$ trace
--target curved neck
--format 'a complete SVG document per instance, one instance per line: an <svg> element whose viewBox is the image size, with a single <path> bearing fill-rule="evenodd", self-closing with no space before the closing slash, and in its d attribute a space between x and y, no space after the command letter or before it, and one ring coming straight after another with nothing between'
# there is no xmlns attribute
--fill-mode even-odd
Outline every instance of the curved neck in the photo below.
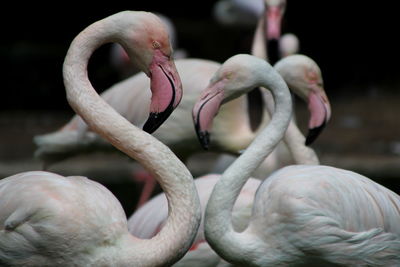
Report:
<svg viewBox="0 0 400 267"><path fill-rule="evenodd" d="M198 196L195 189L192 176L183 163L163 144L145 132L132 125L105 102L97 93L92 86L88 78L87 69L88 61L94 50L104 43L119 40L116 23L104 20L94 23L75 38L68 51L63 66L64 83L66 88L67 98L72 108L81 116L91 129L106 139L113 145L143 165L157 180L165 192L169 202L169 216L165 226L155 237L149 240L138 240L130 237L124 255L120 255L121 262L140 263L140 266L158 266L177 261L188 250L197 231L200 219L200 210ZM107 32L111 28L116 32Z"/></svg>
<svg viewBox="0 0 400 267"><path fill-rule="evenodd" d="M233 261L244 262L247 258L251 257L254 240L250 233L245 232L237 233L233 228L231 220L231 215L233 206L242 188L252 173L271 152L282 138L287 127L292 114L292 106L290 93L285 83L275 70L271 69L259 69L262 76L262 87L269 88L274 98L276 105L275 111L269 124L264 128L240 157L236 159L224 173L215 186L207 205L205 217L205 232L207 240L210 244L221 256Z"/></svg>

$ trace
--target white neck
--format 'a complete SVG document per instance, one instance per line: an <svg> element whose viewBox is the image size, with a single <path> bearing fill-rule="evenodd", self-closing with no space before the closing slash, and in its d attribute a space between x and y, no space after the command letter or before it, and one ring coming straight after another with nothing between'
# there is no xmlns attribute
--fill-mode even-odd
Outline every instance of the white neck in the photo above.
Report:
<svg viewBox="0 0 400 267"><path fill-rule="evenodd" d="M261 16L259 20L258 21L256 29L254 35L251 50L251 54L255 56L263 59L268 60L268 54L264 31L265 33L265 27L264 16Z"/></svg>
<svg viewBox="0 0 400 267"><path fill-rule="evenodd" d="M231 214L233 206L242 188L252 173L271 152L283 137L289 123L292 113L292 108L291 97L286 84L277 72L269 65L265 63L261 66L257 66L257 72L262 77L256 77L262 80L260 86L270 89L274 98L276 105L275 111L270 122L265 129L261 131L251 144L239 158L233 162L223 174L215 186L207 205L205 217L205 232L209 243L223 258L226 254L226 259L232 259L232 257L245 261L247 257L251 257L252 249L251 245L254 241L251 235L245 232L239 233L234 231L231 220Z"/></svg>
<svg viewBox="0 0 400 267"><path fill-rule="evenodd" d="M124 242L126 246L124 253L120 257L121 262L134 266L158 266L175 262L187 251L197 231L200 218L200 207L197 193L195 189L192 176L183 163L163 144L145 132L132 125L107 104L96 92L89 81L87 71L88 61L94 50L105 43L124 38L119 35L118 28L115 20L110 21L106 19L93 24L75 38L70 47L64 62L63 72L68 101L74 110L82 117L92 130L96 132L116 147L143 165L157 180L165 192L169 203L169 216L165 226L155 237L149 240L138 240L128 237L129 242ZM115 31L109 33L108 28Z"/></svg>

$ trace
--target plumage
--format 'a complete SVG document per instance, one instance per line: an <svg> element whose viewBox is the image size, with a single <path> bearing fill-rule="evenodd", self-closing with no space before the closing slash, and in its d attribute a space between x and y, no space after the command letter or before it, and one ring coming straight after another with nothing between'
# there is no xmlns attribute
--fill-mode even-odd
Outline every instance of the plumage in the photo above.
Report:
<svg viewBox="0 0 400 267"><path fill-rule="evenodd" d="M245 151L221 176L215 186L206 207L204 222L206 240L221 257L232 264L250 266L331 266L335 265L352 266L396 266L400 264L400 196L386 188L359 174L349 171L321 165L296 165L285 167L273 173L259 187L256 194L249 226L242 233L235 230L231 221L231 209L238 196L241 189L257 166L264 160L283 137L290 120L292 111L291 97L287 87L280 75L266 62L249 55L236 55L226 61L213 78L210 84L196 104L193 110L194 123L199 123L196 118L202 118L201 111L207 116L211 116L218 111L208 105L210 96L216 91L222 91L226 101L246 92L256 86L262 86L271 90L276 103L274 115L269 123ZM207 126L199 124L198 131L206 131ZM214 113L206 112L210 107Z"/></svg>
<svg viewBox="0 0 400 267"><path fill-rule="evenodd" d="M318 95L319 102L322 106L318 109L310 109L311 118L310 121L310 129L316 125L324 125L328 122L331 115L331 110L329 101L324 90L321 71L315 61L305 55L295 54L284 58L277 62L274 67L279 73L295 94L308 103L310 96ZM284 136L283 140L263 162L252 175L254 178L264 179L267 175L284 166L292 164L319 164L319 160L317 155L313 149L305 145L306 139L298 128L293 120L291 120ZM213 168L213 172L221 173L237 158L229 155L224 155L219 158ZM273 112L273 102L269 101L272 96L270 93L263 93L270 111ZM269 114L265 114L266 118L261 127L267 124L270 119ZM311 121L315 121L315 125L311 127ZM317 117L321 120L312 119ZM213 136L214 134L214 123L213 125Z"/></svg>
<svg viewBox="0 0 400 267"><path fill-rule="evenodd" d="M152 92L156 93L166 89L181 90L181 85L172 61L169 61L170 51L167 34L161 21L152 13L135 11L125 11L110 16L89 26L78 35L71 44L64 61L63 74L69 104L88 124L91 129L122 151L139 162L159 181L167 196L169 205L171 209L165 226L159 234L150 240L143 240L133 236L128 231L126 216L120 204L110 191L98 183L84 177L65 177L49 172L34 171L17 174L0 180L0 266L163 266L170 265L181 258L190 247L199 227L200 219L200 209L198 196L190 173L186 168L167 147L147 133L132 125L101 99L89 82L86 69L88 61L93 51L105 42L116 40L125 47L133 59L146 74L152 72ZM173 78L174 82L170 89L154 80L163 79L162 75ZM168 73L156 73L162 66Z"/></svg>
<svg viewBox="0 0 400 267"><path fill-rule="evenodd" d="M167 214L167 204L164 196L162 194L155 197L136 211L129 219L129 229L132 234L145 238L149 238L156 234L162 227ZM320 76L320 72L318 67L314 61L303 55L293 55L275 65L279 69L283 76L292 75L287 77L290 84L296 83L297 93L303 97L307 97L315 81L309 82L306 74L311 70ZM245 187L245 191L240 194L234 208L233 220L237 230L242 230L247 223L252 209L253 198L260 182L254 179L250 179ZM200 253L197 245L186 254L184 258L176 264L183 266L190 263L193 266L195 259L204 254L209 253L210 265L199 265L202 266L217 266L221 261L220 257L214 253L208 245L202 244ZM289 143L289 147L293 147L294 155L302 159L304 163L312 164L315 160L312 156L313 154L301 149L304 145L305 137L299 132L294 131L301 139L297 139L292 129L287 132ZM212 189L220 175L211 175L195 179L196 188L199 193L201 205L204 211L207 202ZM265 178L270 169L261 168L257 170L258 178ZM195 243L204 241L204 237L202 233L202 223ZM226 137L237 134L235 131L226 134ZM294 72L287 70L285 66L290 66ZM214 126L211 132L212 141L215 128ZM224 114L220 111L215 119ZM304 158L304 155L311 155L311 158ZM323 88L314 88L313 90L319 91ZM203 260L196 264L205 264ZM302 144L299 149L295 144ZM221 111L227 103L221 106ZM296 78L292 77L294 73ZM211 250L207 252L207 249Z"/></svg>
<svg viewBox="0 0 400 267"><path fill-rule="evenodd" d="M151 238L159 232L165 224L168 213L168 205L165 194L161 193L151 199L132 214L128 221L129 230L131 234L140 238ZM214 252L205 241L204 232L203 221L202 221L198 232L191 249L187 252L183 258L172 266L201 266L205 267L210 266L222 266L227 263ZM232 216L233 224L236 230L241 231L247 227L250 217L253 204L253 199L257 189L261 182L256 179L249 179L243 188L234 206ZM194 180L199 197L203 215L208 200L214 186L221 175L213 175L211 174Z"/></svg>

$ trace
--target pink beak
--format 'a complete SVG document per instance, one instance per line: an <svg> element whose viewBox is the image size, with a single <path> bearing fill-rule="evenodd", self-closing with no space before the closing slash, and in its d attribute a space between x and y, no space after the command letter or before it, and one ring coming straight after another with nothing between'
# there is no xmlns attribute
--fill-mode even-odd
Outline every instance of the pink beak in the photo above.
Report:
<svg viewBox="0 0 400 267"><path fill-rule="evenodd" d="M329 120L331 115L331 111L330 104L325 94L320 94L314 91L310 91L308 98L308 108L310 112L311 116L309 122L309 132L306 139L306 145L312 144L320 134L326 125Z"/></svg>
<svg viewBox="0 0 400 267"><path fill-rule="evenodd" d="M276 6L268 7L268 8L266 12L266 34L267 40L273 40L271 39L279 40L279 39L281 35L281 27L282 13L280 7Z"/></svg>
<svg viewBox="0 0 400 267"><path fill-rule="evenodd" d="M213 118L216 116L223 101L224 97L224 93L222 89L224 85L224 81L223 80L208 86L203 92L200 98L196 103L193 109L192 115L196 131L199 141L204 149L208 149L210 141L209 134L210 129L211 131Z"/></svg>
<svg viewBox="0 0 400 267"><path fill-rule="evenodd" d="M164 55L157 49L154 54L150 69L151 88L152 94L150 108L150 114L148 119L144 125L143 130L149 133L152 133L159 128L164 121L168 118L181 101L182 95L182 86L181 81L173 61Z"/></svg>

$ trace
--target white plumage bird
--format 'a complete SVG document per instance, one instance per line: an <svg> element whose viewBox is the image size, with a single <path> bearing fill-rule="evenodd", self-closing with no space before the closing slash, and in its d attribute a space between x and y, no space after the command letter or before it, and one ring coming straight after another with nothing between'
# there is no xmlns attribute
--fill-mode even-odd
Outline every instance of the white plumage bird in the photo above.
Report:
<svg viewBox="0 0 400 267"><path fill-rule="evenodd" d="M225 62L212 79L209 86L203 93L193 109L193 116L199 136L206 135L212 124L212 119L216 114L220 105L233 99L257 86L262 86L270 89L276 103L275 112L269 124L254 140L242 155L222 174L214 188L206 208L204 222L206 240L217 253L227 261L235 265L256 266L330 266L334 265L355 266L398 266L400 262L400 196L386 188L359 174L349 171L326 166L299 165L289 166L276 171L261 184L256 193L249 225L243 232L236 231L232 223L232 208L242 188L252 173L269 154L282 138L291 118L292 106L290 94L285 83L278 73L265 61L249 55L236 55Z"/></svg>
<svg viewBox="0 0 400 267"><path fill-rule="evenodd" d="M153 100L157 100L160 93L164 95L172 90L176 92L169 101L175 104L175 100L179 102L181 84L173 62L170 58L171 52L166 31L160 20L153 14L146 12L125 11L112 15L89 26L76 37L69 48L63 67L63 74L68 100L73 109L82 116L92 129L119 149L145 166L160 183L167 195L170 211L165 227L151 240L143 240L131 235L128 231L126 216L121 205L112 193L103 186L84 177L64 177L53 173L34 171L17 174L0 180L0 266L164 266L172 264L181 258L190 247L197 232L200 221L200 209L198 196L190 173L186 168L166 146L148 134L134 126L118 114L99 96L91 85L87 76L87 64L93 51L106 42L117 41L124 46L143 71L151 73ZM162 101L156 101L151 108L161 111L165 108ZM150 118L151 128L160 123L157 118ZM166 114L162 112L160 120L165 119ZM159 81L171 80L167 84Z"/></svg>
<svg viewBox="0 0 400 267"><path fill-rule="evenodd" d="M303 55L293 55L279 61L275 67L288 81L292 86L296 88L296 92L304 98L311 94L317 94L323 97L325 93L320 85L321 80L308 80L308 73L319 74L315 77L321 77L318 66L309 58ZM129 219L129 229L132 234L145 238L150 238L156 234L162 227L165 222L168 210L165 196L162 194L155 197L138 209ZM203 224L201 224L200 229L193 248L180 261L176 263L176 266L216 266L224 262L208 245L204 243ZM253 199L260 182L255 179L250 179L242 190L234 206L232 216L234 228L239 231L245 229L250 217L253 204ZM303 162L303 164L311 164L318 161L313 151L304 146L305 138L292 123L286 134L287 144L292 150L292 154L296 156L296 160ZM203 212L212 190L220 175L210 175L194 180L198 191ZM265 178L271 169L260 168L256 171L258 179ZM328 118L329 114L324 113L330 109L314 110L313 114L321 118ZM208 255L209 264L199 259L205 255ZM237 135L237 132L227 133L227 135ZM221 115L220 111L215 120ZM214 134L215 127L211 133ZM223 167L227 166L225 161ZM319 121L322 125L324 121Z"/></svg>

